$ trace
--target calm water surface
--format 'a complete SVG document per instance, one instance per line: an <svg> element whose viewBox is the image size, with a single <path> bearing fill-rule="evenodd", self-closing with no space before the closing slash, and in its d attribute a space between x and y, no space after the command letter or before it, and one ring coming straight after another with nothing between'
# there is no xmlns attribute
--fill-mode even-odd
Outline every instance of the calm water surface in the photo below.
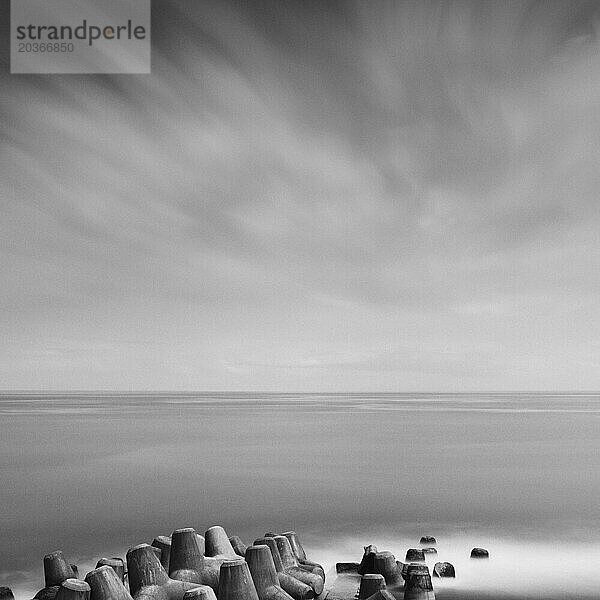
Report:
<svg viewBox="0 0 600 600"><path fill-rule="evenodd" d="M11 585L21 598L30 598L42 585L41 556L58 548L86 571L99 556L122 554L129 547L180 527L193 526L200 532L217 523L249 542L267 530L297 529L313 557L330 565L337 560L359 560L365 543L374 543L401 558L426 533L439 539L439 560L451 560L457 567L457 581L436 587L438 598L502 596L576 598L597 596L600 586L600 395L496 394L449 395L179 394L58 394L54 395L0 394L0 515L3 540L0 562L0 585ZM486 564L467 560L472 546L488 547L493 558Z"/></svg>

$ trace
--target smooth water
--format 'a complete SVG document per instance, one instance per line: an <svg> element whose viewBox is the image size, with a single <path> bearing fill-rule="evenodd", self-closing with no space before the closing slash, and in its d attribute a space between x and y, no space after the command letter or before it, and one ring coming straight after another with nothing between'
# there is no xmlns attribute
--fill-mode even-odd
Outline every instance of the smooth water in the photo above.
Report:
<svg viewBox="0 0 600 600"><path fill-rule="evenodd" d="M189 525L202 532L213 524L222 524L230 535L238 534L248 543L266 531L296 529L312 557L330 566L338 560L360 560L363 545L374 543L395 553L398 559L426 533L439 538L439 559L452 561L458 570L456 582L435 582L438 598L502 596L576 598L596 596L600 588L600 509L600 394L327 394L5 394L0 396L0 494L2 543L0 585L11 585L20 598L29 598L43 586L42 556L58 548L85 573L100 556L123 555L128 547ZM489 548L491 561L468 561L472 546Z"/></svg>

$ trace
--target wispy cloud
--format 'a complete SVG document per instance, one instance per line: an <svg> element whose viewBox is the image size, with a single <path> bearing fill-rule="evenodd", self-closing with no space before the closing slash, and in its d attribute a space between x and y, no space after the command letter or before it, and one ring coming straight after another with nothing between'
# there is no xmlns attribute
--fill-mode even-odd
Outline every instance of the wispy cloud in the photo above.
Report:
<svg viewBox="0 0 600 600"><path fill-rule="evenodd" d="M2 250L2 377L6 387L332 389L598 387L597 370L585 358L600 339L598 206L600 143L598 13L595 3L368 3L189 3L171 1L154 7L152 76L4 76L0 242ZM321 356L364 356L369 368L333 359L317 378L308 367ZM288 364L293 373L288 380L256 364ZM398 343L409 350L389 358ZM457 352L466 368L452 366Z"/></svg>

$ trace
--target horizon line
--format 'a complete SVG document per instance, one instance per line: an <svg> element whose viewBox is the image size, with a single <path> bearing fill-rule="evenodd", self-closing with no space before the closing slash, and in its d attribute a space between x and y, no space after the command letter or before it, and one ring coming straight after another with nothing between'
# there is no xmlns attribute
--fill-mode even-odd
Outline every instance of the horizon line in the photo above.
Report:
<svg viewBox="0 0 600 600"><path fill-rule="evenodd" d="M441 395L460 394L467 394L471 395L484 394L600 394L600 390L591 390L563 389L557 390L523 389L467 390L416 390L394 391L361 390L355 391L321 391L317 390L309 391L257 390L190 390L146 389L131 390L121 389L9 389L0 389L0 395L17 394L126 394L134 395L143 394L251 394L308 395L312 394L331 395L347 395L370 394L390 395L399 394L437 394Z"/></svg>

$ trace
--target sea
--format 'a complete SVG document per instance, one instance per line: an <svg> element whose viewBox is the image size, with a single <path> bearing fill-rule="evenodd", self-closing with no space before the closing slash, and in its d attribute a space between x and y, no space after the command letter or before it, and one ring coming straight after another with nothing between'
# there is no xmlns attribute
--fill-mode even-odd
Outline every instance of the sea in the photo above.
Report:
<svg viewBox="0 0 600 600"><path fill-rule="evenodd" d="M43 587L42 555L58 549L85 574L101 556L124 556L128 548L183 527L193 527L201 534L212 525L222 525L230 535L238 535L248 544L267 531L296 530L310 558L330 569L339 561L359 561L367 543L392 552L403 562L407 548L418 547L421 535L436 536L438 553L427 562L450 561L457 568L455 580L434 580L436 598L597 598L600 588L600 393L341 394L247 393L20 393L0 394L0 584L12 587L17 600L29 599ZM472 547L487 548L490 560L470 560Z"/></svg>

